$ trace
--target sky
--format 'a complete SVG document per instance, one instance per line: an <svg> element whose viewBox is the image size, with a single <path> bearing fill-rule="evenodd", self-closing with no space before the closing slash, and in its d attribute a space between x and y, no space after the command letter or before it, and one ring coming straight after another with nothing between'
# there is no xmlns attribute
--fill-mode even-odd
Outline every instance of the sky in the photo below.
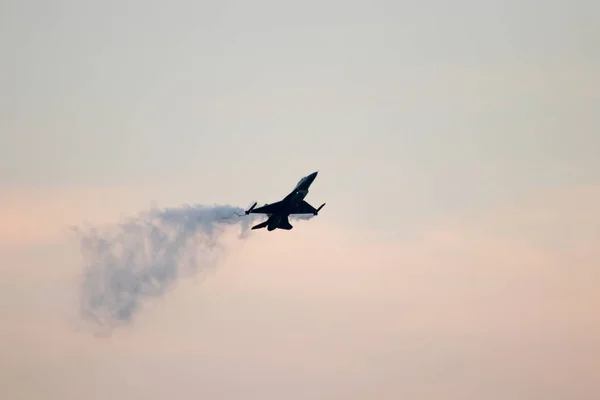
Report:
<svg viewBox="0 0 600 400"><path fill-rule="evenodd" d="M432 1L416 3L386 1L226 2L132 0L27 2L8 0L0 4L0 333L0 396L15 399L145 399L149 398L340 399L596 399L600 397L600 298L594 285L600 278L600 158L600 52L599 3L590 1ZM77 294L83 259L68 228L82 224L111 224L155 205L174 207L184 204L229 204L241 207L278 200L303 176L319 170L306 201L314 205L328 203L316 219L295 222L293 231L256 231L241 241L233 234L225 238L226 256L210 271L182 279L159 301L146 305L133 323L101 339L79 328Z"/></svg>

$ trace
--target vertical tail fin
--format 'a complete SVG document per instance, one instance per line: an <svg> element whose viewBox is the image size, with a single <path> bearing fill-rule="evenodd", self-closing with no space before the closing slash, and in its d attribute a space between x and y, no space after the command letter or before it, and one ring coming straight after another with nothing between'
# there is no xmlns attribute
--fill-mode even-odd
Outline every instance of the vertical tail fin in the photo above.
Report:
<svg viewBox="0 0 600 400"><path fill-rule="evenodd" d="M288 218L286 217L284 218L283 218L278 227L279 229L288 230L294 229L293 228L293 227L290 223Z"/></svg>

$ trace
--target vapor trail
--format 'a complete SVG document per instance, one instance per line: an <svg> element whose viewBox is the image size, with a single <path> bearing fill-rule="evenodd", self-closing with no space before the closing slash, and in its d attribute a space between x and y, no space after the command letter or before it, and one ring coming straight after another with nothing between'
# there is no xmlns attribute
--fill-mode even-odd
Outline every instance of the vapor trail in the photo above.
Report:
<svg viewBox="0 0 600 400"><path fill-rule="evenodd" d="M84 268L80 290L80 316L97 328L113 328L118 325L132 322L146 300L163 296L181 276L195 273L212 265L217 259L222 249L219 242L227 225L239 225L241 229L240 236L247 232L252 218L235 216L236 213L243 213L243 209L226 205L210 206L195 205L160 210L154 209L113 226L102 228L92 227L87 229L76 228L84 261Z"/></svg>
<svg viewBox="0 0 600 400"><path fill-rule="evenodd" d="M153 209L115 225L103 228L93 227L76 229L84 262L84 268L80 290L80 316L95 329L111 330L117 326L132 322L144 303L151 298L161 298L182 276L195 274L212 266L224 250L219 242L228 225L239 225L241 238L247 234L250 226L259 216L237 216L245 211L241 208L225 205L208 206L196 205L162 209ZM309 215L293 219L309 219Z"/></svg>

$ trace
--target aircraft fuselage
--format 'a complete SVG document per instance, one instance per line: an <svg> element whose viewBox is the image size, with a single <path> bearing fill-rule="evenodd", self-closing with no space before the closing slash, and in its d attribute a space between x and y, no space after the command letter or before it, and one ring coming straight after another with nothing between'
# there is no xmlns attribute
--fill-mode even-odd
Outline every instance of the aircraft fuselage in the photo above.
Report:
<svg viewBox="0 0 600 400"><path fill-rule="evenodd" d="M309 188L315 179L319 171L317 171L300 179L296 186L285 198L278 202L271 204L267 204L254 210L256 203L245 213L262 213L268 216L267 220L253 227L252 229L258 229L266 227L268 231L279 229L289 230L293 228L288 219L291 214L312 214L317 215L319 211L325 204L316 209L304 201L309 192Z"/></svg>
<svg viewBox="0 0 600 400"><path fill-rule="evenodd" d="M283 199L282 203L282 210L279 212L282 214L291 214L302 202L308 193L308 189L305 190L302 189L298 190L294 190Z"/></svg>
<svg viewBox="0 0 600 400"><path fill-rule="evenodd" d="M274 214L266 214L269 216L267 228L270 232L271 231L278 228L283 220L288 218L293 212L302 202L308 193L308 190L294 190L283 199L282 204L281 210Z"/></svg>

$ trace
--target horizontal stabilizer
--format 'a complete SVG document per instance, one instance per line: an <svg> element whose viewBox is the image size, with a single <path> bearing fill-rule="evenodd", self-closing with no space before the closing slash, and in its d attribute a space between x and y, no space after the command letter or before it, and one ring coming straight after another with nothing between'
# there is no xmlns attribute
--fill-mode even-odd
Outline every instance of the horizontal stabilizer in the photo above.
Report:
<svg viewBox="0 0 600 400"><path fill-rule="evenodd" d="M256 225L251 228L252 230L264 228L268 225L268 221L269 220L265 221Z"/></svg>

